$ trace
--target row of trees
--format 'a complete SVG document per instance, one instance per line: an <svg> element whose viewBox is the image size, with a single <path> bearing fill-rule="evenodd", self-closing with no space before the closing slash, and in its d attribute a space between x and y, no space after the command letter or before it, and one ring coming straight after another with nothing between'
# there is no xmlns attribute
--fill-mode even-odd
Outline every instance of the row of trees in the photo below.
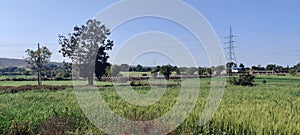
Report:
<svg viewBox="0 0 300 135"><path fill-rule="evenodd" d="M63 66L58 65L56 64L52 64L48 63L48 64L43 65L41 75L42 78L45 78L59 80L70 79L71 77L71 70ZM37 74L37 72L33 67L29 68L23 68L12 66L11 67L7 67L0 69L0 75L10 76L14 76L18 75L22 76L23 75L27 77L27 76L31 76Z"/></svg>
<svg viewBox="0 0 300 135"><path fill-rule="evenodd" d="M63 56L69 58L71 61L71 63L64 62L65 66L64 70L69 71L71 67L78 69L80 76L83 77L88 78L88 84L93 85L94 76L100 79L104 76L118 76L120 71L152 72L152 76L156 76L159 73L163 74L168 80L172 72L176 72L178 75L182 73L189 75L193 75L196 71L200 75L220 74L225 71L225 67L237 67L236 63L229 63L225 66L220 66L208 68L200 67L190 67L192 68L177 67L169 65L158 66L153 68L149 67L144 67L141 65L134 66L130 66L127 64L116 65L112 65L107 61L109 58L108 51L113 49L114 42L106 38L110 35L110 31L100 22L96 20L89 20L86 24L79 26L75 26L73 32L68 34L68 36L60 35L58 37L61 48L59 51ZM52 54L47 47L44 46L35 50L26 50L27 57L25 59L31 67L38 75L39 85L41 85L41 77L45 70L44 65L48 63ZM273 70L280 71L285 69L280 66L273 65L269 65L265 68L252 66L252 70ZM296 67L291 69L291 73L296 73L300 71L300 68ZM239 67L247 69L243 64L240 64Z"/></svg>

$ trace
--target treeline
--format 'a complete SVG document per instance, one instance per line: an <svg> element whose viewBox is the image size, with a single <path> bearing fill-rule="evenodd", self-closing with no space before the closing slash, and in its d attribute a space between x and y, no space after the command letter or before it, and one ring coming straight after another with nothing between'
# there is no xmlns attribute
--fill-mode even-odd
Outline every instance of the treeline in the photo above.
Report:
<svg viewBox="0 0 300 135"><path fill-rule="evenodd" d="M72 74L71 73L71 69L65 66L63 66L56 64L46 64L44 65L43 65L41 74L43 78L43 80L51 79L54 80L60 80L71 79ZM20 78L28 79L32 79L37 78L32 76L37 74L36 70L33 69L33 67L27 68L22 68L14 66L10 66L12 67L7 67L0 69L0 75L8 77L4 79L10 79L10 78L14 79L15 77L13 76L25 76Z"/></svg>
<svg viewBox="0 0 300 135"><path fill-rule="evenodd" d="M169 65L156 66L156 67L137 65L119 64L121 65L112 65L107 67L105 71L105 77L111 77L122 76L121 72L151 72L151 76L164 75L165 70L167 70L167 74L184 75L199 75L210 76L214 74L221 74L222 71L225 71L225 66L209 67L180 67ZM71 67L54 64L44 64L42 70L43 68L42 75L43 79L62 80L67 79L71 79L72 75L71 71ZM297 75L300 71L300 63L292 67L288 67L279 66L274 64L270 64L265 67L261 66L244 67L241 63L239 67L241 72L246 72L267 71L277 73L288 73L292 75ZM20 75L20 76L24 75L24 77L30 76L32 79L32 76L38 74L35 70L31 68L21 68L14 66L10 67L7 67L0 69L0 76L14 76ZM228 74L230 68L227 63L226 69ZM161 67L165 67L166 69L161 70Z"/></svg>

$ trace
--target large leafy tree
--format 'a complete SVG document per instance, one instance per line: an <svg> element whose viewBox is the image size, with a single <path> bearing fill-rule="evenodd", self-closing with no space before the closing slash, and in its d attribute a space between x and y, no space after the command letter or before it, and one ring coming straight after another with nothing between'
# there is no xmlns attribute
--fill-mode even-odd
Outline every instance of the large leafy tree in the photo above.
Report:
<svg viewBox="0 0 300 135"><path fill-rule="evenodd" d="M27 55L27 58L26 56L25 60L32 68L34 70L38 73L38 85L42 85L41 72L42 74L43 66L44 64L50 61L50 58L52 54L48 48L46 47L40 47L42 48L38 48L36 51L28 49L25 51Z"/></svg>
<svg viewBox="0 0 300 135"><path fill-rule="evenodd" d="M93 82L94 72L96 75L96 77L101 78L105 73L106 67L110 65L107 61L109 57L107 51L112 49L113 45L113 40L107 40L107 36L109 36L110 32L100 21L94 20L88 20L86 24L81 26L74 26L74 32L69 34L68 37L62 36L64 35L59 35L59 44L61 45L61 49L58 51L65 57L69 57L73 65L79 69L80 75L83 77L88 78L88 84L93 86Z"/></svg>

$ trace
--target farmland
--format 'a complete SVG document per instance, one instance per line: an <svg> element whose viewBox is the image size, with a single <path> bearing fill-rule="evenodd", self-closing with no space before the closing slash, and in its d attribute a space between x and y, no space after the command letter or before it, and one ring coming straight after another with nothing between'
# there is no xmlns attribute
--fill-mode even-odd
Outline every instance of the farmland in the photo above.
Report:
<svg viewBox="0 0 300 135"><path fill-rule="evenodd" d="M256 86L252 87L235 86L227 84L223 98L216 112L210 121L205 126L199 126L199 120L200 116L209 94L210 82L209 78L200 79L200 89L197 103L191 113L183 123L179 125L177 129L170 131L170 134L300 134L300 78L291 76L257 76L255 80ZM18 133L23 134L27 133L30 134L42 133L47 134L61 133L70 134L104 134L101 130L96 127L86 118L77 101L76 95L72 89L68 88L69 89L58 91L41 90L13 93L0 92L0 134ZM150 116L155 118L163 115L170 110L176 101L180 88L179 86L173 86L167 87L164 95L160 101L148 107L136 106L127 103L120 97L117 94L113 87L99 87L99 92L115 113L125 118L133 120L148 120ZM24 82L2 81L0 86L18 86L31 84L32 85L37 83L28 81ZM72 85L72 81L46 81L42 84L53 85ZM143 94L149 92L149 87L145 86L135 86L135 90L139 93ZM198 81L198 79L190 79L184 81ZM97 85L106 85L110 83L97 83Z"/></svg>

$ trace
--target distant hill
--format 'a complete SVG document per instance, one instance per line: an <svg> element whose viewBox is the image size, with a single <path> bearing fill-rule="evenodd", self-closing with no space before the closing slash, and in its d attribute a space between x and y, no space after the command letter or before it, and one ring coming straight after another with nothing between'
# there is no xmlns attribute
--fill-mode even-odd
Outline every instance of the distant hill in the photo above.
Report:
<svg viewBox="0 0 300 135"><path fill-rule="evenodd" d="M12 66L21 67L27 67L27 64L24 60L20 59L3 58L0 58L0 68Z"/></svg>
<svg viewBox="0 0 300 135"><path fill-rule="evenodd" d="M0 68L13 66L22 68L26 68L28 65L23 59L19 59L5 58L0 58ZM54 62L50 62L50 63L58 65L62 65L62 63Z"/></svg>

